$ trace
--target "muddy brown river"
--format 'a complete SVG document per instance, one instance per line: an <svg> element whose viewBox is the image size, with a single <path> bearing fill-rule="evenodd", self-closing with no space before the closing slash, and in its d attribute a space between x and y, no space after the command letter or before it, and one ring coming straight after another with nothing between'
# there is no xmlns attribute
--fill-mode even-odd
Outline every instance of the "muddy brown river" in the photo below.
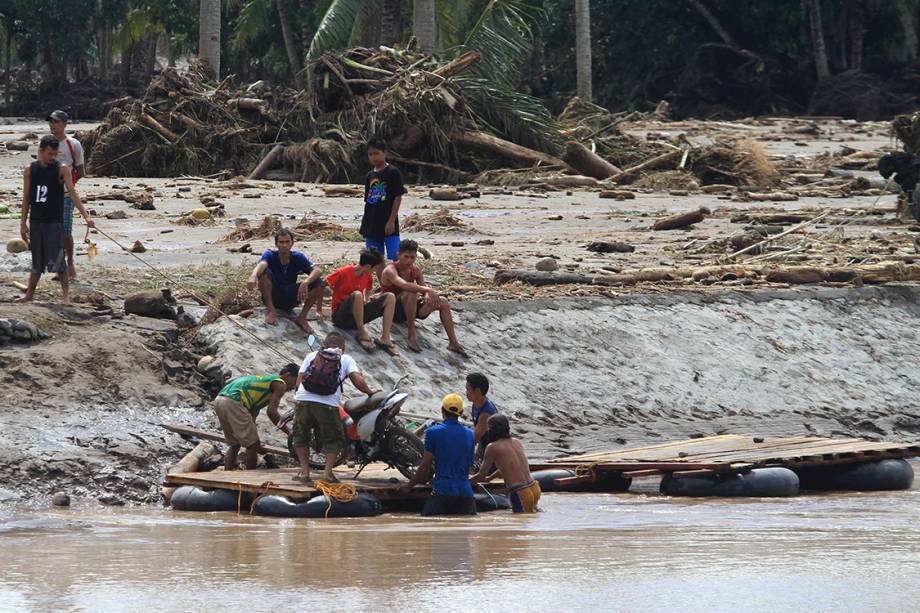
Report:
<svg viewBox="0 0 920 613"><path fill-rule="evenodd" d="M496 513L461 519L437 519L403 515L343 520L277 519L227 513L184 513L147 507L113 509L92 507L63 510L4 510L0 518L0 611L160 611L294 610L585 611L914 611L920 598L920 490L915 489L899 493L804 496L792 499L705 500L671 499L651 494L547 494L542 501L543 512L533 517Z"/></svg>

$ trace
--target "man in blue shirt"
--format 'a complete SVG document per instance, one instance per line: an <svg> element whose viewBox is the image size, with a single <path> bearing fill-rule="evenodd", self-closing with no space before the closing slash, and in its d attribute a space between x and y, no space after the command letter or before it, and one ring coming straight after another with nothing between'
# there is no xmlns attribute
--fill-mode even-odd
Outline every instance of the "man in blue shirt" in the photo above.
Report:
<svg viewBox="0 0 920 613"><path fill-rule="evenodd" d="M432 427L425 434L425 452L421 463L413 478L399 490L405 494L419 483L427 479L433 463L434 469L434 477L431 495L426 502L421 514L425 516L440 515L476 515L476 505L469 479L469 471L473 461L473 431L459 423L458 418L463 415L463 399L457 394L447 394L442 401L442 413L443 423Z"/></svg>
<svg viewBox="0 0 920 613"><path fill-rule="evenodd" d="M466 397L472 404L471 418L473 423L474 442L477 446L475 456L476 462L481 461L486 447L490 443L487 423L490 417L498 413L497 409L494 404L487 396L489 389L489 380L483 373L473 372L466 377Z"/></svg>
<svg viewBox="0 0 920 613"><path fill-rule="evenodd" d="M274 326L277 322L277 309L291 310L303 303L302 310L294 322L308 334L313 334L313 330L307 322L307 315L311 307L317 303L317 312L321 317L324 286L321 269L315 266L303 253L293 250L294 239L290 229L284 228L275 233L274 238L277 250L265 250L260 261L254 269L247 284L250 289L259 288L264 303L267 308L266 323ZM299 274L308 274L307 280L298 284Z"/></svg>

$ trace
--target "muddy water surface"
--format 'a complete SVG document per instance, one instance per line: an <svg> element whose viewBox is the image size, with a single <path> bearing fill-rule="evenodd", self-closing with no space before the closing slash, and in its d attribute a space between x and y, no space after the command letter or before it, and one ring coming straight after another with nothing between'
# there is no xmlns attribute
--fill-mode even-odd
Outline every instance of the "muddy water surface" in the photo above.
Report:
<svg viewBox="0 0 920 613"><path fill-rule="evenodd" d="M83 508L59 511L6 511L0 520L0 610L124 611L128 610L217 611L243 608L263 611L319 609L326 610L572 611L581 610L909 611L920 598L920 489L901 493L811 496L782 500L680 500L643 495L544 495L544 513L529 517L492 513L469 519L426 519L405 515L386 515L378 518L329 521L238 516L234 513L194 514L148 508L115 509Z"/></svg>

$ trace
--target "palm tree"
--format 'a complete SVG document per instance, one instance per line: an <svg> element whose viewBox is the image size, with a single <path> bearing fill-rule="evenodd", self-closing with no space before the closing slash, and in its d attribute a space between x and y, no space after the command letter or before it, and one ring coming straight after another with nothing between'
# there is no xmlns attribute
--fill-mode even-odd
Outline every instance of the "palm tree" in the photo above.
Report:
<svg viewBox="0 0 920 613"><path fill-rule="evenodd" d="M417 39L422 51L426 53L434 53L437 49L437 25L436 4L435 0L413 0L413 34Z"/></svg>
<svg viewBox="0 0 920 613"><path fill-rule="evenodd" d="M390 46L402 41L402 21L404 0L381 0L380 18L381 22L381 31L380 38L382 44ZM338 3L334 0L333 5Z"/></svg>
<svg viewBox="0 0 920 613"><path fill-rule="evenodd" d="M592 100L592 58L590 24L590 0L575 0L575 29L576 41L575 45L576 57L576 69L577 95L584 100L588 101Z"/></svg>
<svg viewBox="0 0 920 613"><path fill-rule="evenodd" d="M199 7L199 57L212 77L219 78L220 72L221 7L220 0L200 0Z"/></svg>
<svg viewBox="0 0 920 613"><path fill-rule="evenodd" d="M299 89L303 89L303 85L300 78L301 62L301 49L299 44L295 40L290 17L286 3L286 0L275 0L278 13L286 51L295 86Z"/></svg>
<svg viewBox="0 0 920 613"><path fill-rule="evenodd" d="M913 11L906 0L896 0L895 2L904 35L907 59L910 63L916 61L918 57L918 44L917 33L914 24L914 15Z"/></svg>
<svg viewBox="0 0 920 613"><path fill-rule="evenodd" d="M808 11L810 32L813 45L813 50L814 58L818 80L822 81L830 77L830 71L823 32L823 28L820 7L820 0L803 0L803 5Z"/></svg>

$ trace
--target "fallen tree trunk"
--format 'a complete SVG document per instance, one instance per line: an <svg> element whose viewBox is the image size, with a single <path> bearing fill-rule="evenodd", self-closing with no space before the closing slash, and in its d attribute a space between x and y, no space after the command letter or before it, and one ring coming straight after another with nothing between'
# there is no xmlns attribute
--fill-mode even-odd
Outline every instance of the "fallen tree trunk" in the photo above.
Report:
<svg viewBox="0 0 920 613"><path fill-rule="evenodd" d="M265 114L267 113L265 100L253 98L232 98L227 101L228 106L235 106L239 109L259 112L261 114Z"/></svg>
<svg viewBox="0 0 920 613"><path fill-rule="evenodd" d="M208 441L202 441L178 462L167 470L167 474L174 474L196 472L203 461L217 452L215 445ZM171 497L177 488L163 486L160 491L164 501L164 506L170 505Z"/></svg>
<svg viewBox="0 0 920 613"><path fill-rule="evenodd" d="M609 162L593 152L583 145L574 141L569 141L566 146L566 150L562 158L567 164L579 172L590 177L602 180L617 175L623 171Z"/></svg>
<svg viewBox="0 0 920 613"><path fill-rule="evenodd" d="M429 84L435 85L441 81L461 72L465 70L478 61L481 57L478 51L468 51L460 56L434 71L428 74L427 80Z"/></svg>
<svg viewBox="0 0 920 613"><path fill-rule="evenodd" d="M659 167L669 162L678 160L683 154L683 150L677 149L652 158L632 167L626 169L611 178L612 181L620 183L634 179L639 173Z"/></svg>
<svg viewBox="0 0 920 613"><path fill-rule="evenodd" d="M676 214L665 217L658 220L653 224L652 229L658 231L677 229L692 225L701 222L705 217L709 210L702 208L694 210Z"/></svg>
<svg viewBox="0 0 920 613"><path fill-rule="evenodd" d="M279 143L273 147L263 158L251 173L247 177L248 180L255 180L260 178L269 168L283 151L285 147Z"/></svg>
<svg viewBox="0 0 920 613"><path fill-rule="evenodd" d="M571 169L564 161L551 155L528 148L485 133L459 129L453 129L450 134L450 139L457 144L479 149L498 156L517 162L533 166L538 165L555 166L567 169Z"/></svg>
<svg viewBox="0 0 920 613"><path fill-rule="evenodd" d="M179 136L164 126L150 115L146 113L142 113L140 116L140 120L142 123L156 132L169 142L173 144L179 140Z"/></svg>

